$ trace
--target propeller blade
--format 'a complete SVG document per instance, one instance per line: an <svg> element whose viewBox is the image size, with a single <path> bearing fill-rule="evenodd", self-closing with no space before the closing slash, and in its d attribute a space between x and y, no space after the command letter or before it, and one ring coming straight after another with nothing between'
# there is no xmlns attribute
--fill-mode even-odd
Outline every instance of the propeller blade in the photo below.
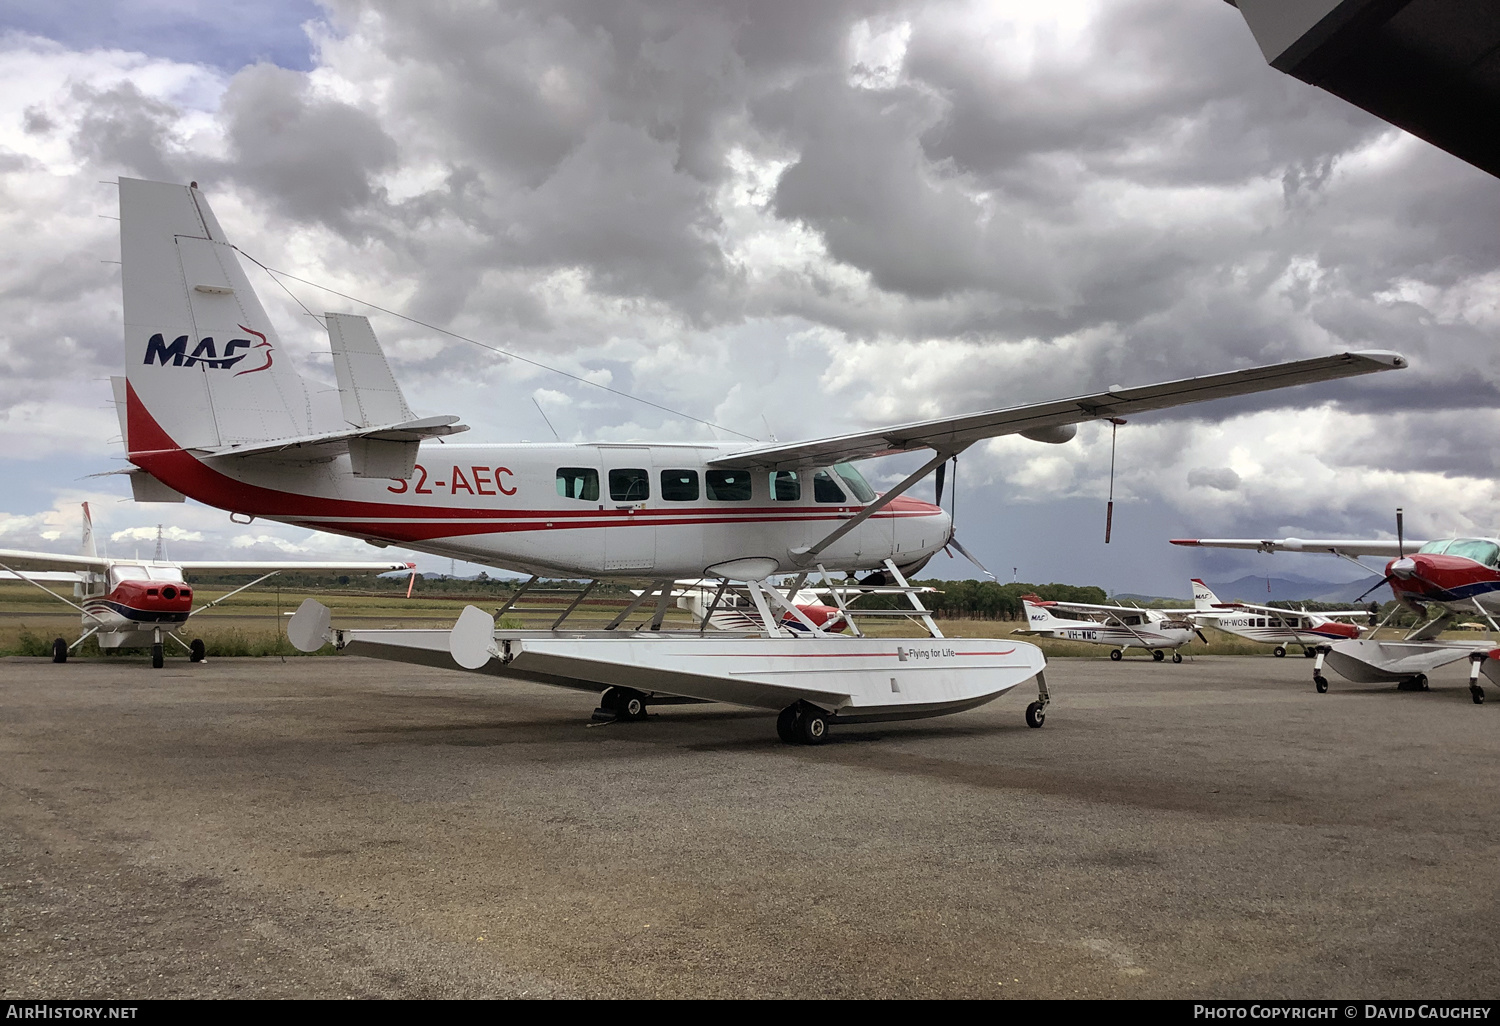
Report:
<svg viewBox="0 0 1500 1026"><path fill-rule="evenodd" d="M949 543L962 555L975 566L981 570L990 580L998 582L998 578L991 572L959 542L956 535L950 538Z"/></svg>
<svg viewBox="0 0 1500 1026"><path fill-rule="evenodd" d="M1210 644L1208 639L1201 629L1195 626L1193 629L1198 638L1206 644Z"/></svg>
<svg viewBox="0 0 1500 1026"><path fill-rule="evenodd" d="M1402 508L1397 508L1396 513L1396 525L1398 537L1398 558L1404 558L1404 514Z"/></svg>
<svg viewBox="0 0 1500 1026"><path fill-rule="evenodd" d="M941 507L943 500L947 463L946 461L937 467L935 480L936 484L936 495L935 504Z"/></svg>

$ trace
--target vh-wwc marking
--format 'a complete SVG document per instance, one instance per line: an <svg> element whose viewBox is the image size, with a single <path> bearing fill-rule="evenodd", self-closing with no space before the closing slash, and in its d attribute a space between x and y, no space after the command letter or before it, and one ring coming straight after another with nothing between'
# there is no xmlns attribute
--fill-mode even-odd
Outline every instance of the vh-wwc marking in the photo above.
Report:
<svg viewBox="0 0 1500 1026"><path fill-rule="evenodd" d="M1174 663L1182 663L1181 648L1197 636L1193 624L1188 620L1171 616L1167 611L1120 606L1043 600L1034 594L1022 597L1029 628L1016 630L1011 633L1111 646L1110 659L1120 661L1128 648L1136 647L1149 651L1154 661L1162 661L1169 650ZM1059 618L1054 611L1078 614L1072 619Z"/></svg>
<svg viewBox="0 0 1500 1026"><path fill-rule="evenodd" d="M386 657L462 665L478 671L605 692L605 709L640 700L718 699L783 711L783 737L820 741L830 722L944 713L989 700L1027 679L1037 678L1036 726L1047 703L1040 653L1022 642L966 642L932 649L946 654L921 660L900 657L905 643L830 635L805 618L769 578L795 574L791 595L818 575L877 572L895 587L956 539L946 510L906 495L913 485L980 440L1013 433L1050 444L1067 442L1083 423L1218 398L1405 367L1404 357L1386 352L1347 353L1208 376L789 443L619 443L460 445L450 439L466 429L454 415L421 417L409 407L366 318L336 312L326 315L337 392L307 382L291 364L220 225L197 187L120 179L126 375L115 384L136 497L179 500L185 495L228 511L238 520L262 518L541 576L649 581L631 608L651 608L649 638L568 634L560 618L544 636L509 636L479 609L443 637L336 631L323 612L306 609L297 634L309 645L324 637ZM663 638L662 619L675 579L704 577L745 583L765 632L762 639ZM924 464L883 494L871 489L852 461L898 452L923 452ZM793 640L778 620L788 613L809 629Z"/></svg>

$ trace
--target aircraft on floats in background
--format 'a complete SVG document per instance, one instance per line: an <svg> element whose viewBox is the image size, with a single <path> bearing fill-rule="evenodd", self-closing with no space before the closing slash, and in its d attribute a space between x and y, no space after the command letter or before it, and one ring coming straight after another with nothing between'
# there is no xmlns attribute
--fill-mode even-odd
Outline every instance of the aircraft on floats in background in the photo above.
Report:
<svg viewBox="0 0 1500 1026"><path fill-rule="evenodd" d="M1405 367L1406 359L1390 352L1353 352L983 412L951 416L800 442L434 444L467 429L455 415L419 417L408 405L366 317L335 313L326 316L338 395L297 373L226 236L198 187L124 179L119 180L126 375L113 380L136 498L179 502L185 495L228 511L240 522L261 518L540 576L650 581L627 612L653 601L652 627L659 630L675 579L704 577L744 582L768 639L786 638L780 614L792 614L812 641L832 640L767 579L776 574L795 574L794 595L812 574L875 572L894 587L955 540L951 516L939 505L907 497L909 488L980 440L1016 433L1039 442L1066 443L1086 423L1208 400ZM837 638L839 656L799 668L795 677L773 672L708 673L709 663L666 646L594 640L588 657L562 651L561 620L548 639L509 639L501 650L491 617L488 644L479 620L470 617L442 639L357 631L363 650L388 658L462 665L494 649L474 670L592 690L639 696L648 681L675 695L783 710L787 736L819 741L830 721L936 714L974 705L1040 673L1041 656L1022 642L928 646L920 658L880 639ZM851 461L900 452L923 452L923 464L882 494L871 488ZM297 635L310 644L334 632L325 616L310 608ZM808 660L814 649L803 642L789 658ZM1040 678L1036 717L1047 704Z"/></svg>
<svg viewBox="0 0 1500 1026"><path fill-rule="evenodd" d="M1202 580L1194 578L1191 582L1195 605L1190 615L1195 624L1206 624L1222 631L1260 643L1273 645L1273 656L1285 657L1288 644L1301 646L1305 657L1314 658L1317 646L1328 642L1359 638L1362 634L1361 628L1342 619L1370 617L1369 610L1351 610L1327 612L1309 612L1238 602L1221 602Z"/></svg>
<svg viewBox="0 0 1500 1026"><path fill-rule="evenodd" d="M1162 661L1169 650L1174 663L1182 663L1181 648L1201 635L1190 620L1174 616L1174 612L1134 607L1043 600L1038 595L1026 595L1022 599L1029 627L1011 633L1111 646L1110 660L1120 661L1128 648L1136 647L1148 650L1155 661ZM1076 614L1076 618L1066 619L1056 616L1054 611Z"/></svg>
<svg viewBox="0 0 1500 1026"><path fill-rule="evenodd" d="M351 573L379 573L415 567L408 561L181 561L108 558L98 555L88 503L84 503L82 540L79 555L0 548L0 569L7 572L1 580L20 580L30 583L81 614L83 634L71 643L59 637L52 644L53 663L65 662L68 654L92 636L106 650L149 648L155 668L164 666L164 641L168 638L185 648L192 662L204 661L207 649L201 638L186 642L179 635L190 618L283 571ZM260 575L253 581L217 599L194 606L194 587L184 579L188 572L225 575ZM45 587L45 583L73 583L74 602Z"/></svg>
<svg viewBox="0 0 1500 1026"><path fill-rule="evenodd" d="M1469 687L1474 704L1482 704L1485 696L1478 679L1481 674L1500 685L1500 651L1495 636L1500 634L1494 615L1500 612L1500 538L1457 538L1423 541L1403 539L1402 512L1397 510L1397 539L1173 539L1173 544L1204 547L1250 549L1270 553L1278 551L1332 553L1377 573L1358 561L1359 556L1395 557L1386 564L1384 576L1366 594L1388 584L1401 607L1417 614L1420 623L1400 641L1382 641L1369 637L1331 642L1317 646L1313 681L1320 694L1329 688L1322 671L1325 663L1347 679L1360 683L1395 681L1401 690L1429 690L1428 674L1437 668L1466 658L1470 660ZM1484 641L1442 641L1438 636L1457 620L1477 614L1490 626L1491 637Z"/></svg>

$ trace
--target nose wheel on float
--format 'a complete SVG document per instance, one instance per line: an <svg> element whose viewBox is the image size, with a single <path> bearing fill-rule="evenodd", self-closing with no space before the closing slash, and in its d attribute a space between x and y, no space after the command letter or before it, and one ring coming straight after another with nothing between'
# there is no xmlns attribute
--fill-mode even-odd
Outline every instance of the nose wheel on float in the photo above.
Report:
<svg viewBox="0 0 1500 1026"><path fill-rule="evenodd" d="M1477 683L1483 664L1488 657L1487 653L1477 652L1470 655L1471 666L1470 670L1469 689L1473 703L1477 705L1483 704L1485 699L1484 689Z"/></svg>

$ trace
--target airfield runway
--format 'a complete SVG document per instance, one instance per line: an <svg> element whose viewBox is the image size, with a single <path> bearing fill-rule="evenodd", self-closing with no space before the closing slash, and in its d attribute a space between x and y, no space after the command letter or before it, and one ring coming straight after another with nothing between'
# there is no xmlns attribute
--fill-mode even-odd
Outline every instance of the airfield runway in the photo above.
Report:
<svg viewBox="0 0 1500 1026"><path fill-rule="evenodd" d="M770 715L724 707L667 707L644 723L587 728L591 696L356 658L177 661L155 673L142 661L0 661L0 997L613 997L1494 997L1500 987L1500 697L1472 706L1459 669L1441 672L1425 695L1334 681L1329 695L1314 694L1303 658L1205 657L1181 665L1057 659L1048 672L1055 699L1043 730L1023 725L1029 687L977 711L916 723L839 728L825 747L779 744Z"/></svg>

